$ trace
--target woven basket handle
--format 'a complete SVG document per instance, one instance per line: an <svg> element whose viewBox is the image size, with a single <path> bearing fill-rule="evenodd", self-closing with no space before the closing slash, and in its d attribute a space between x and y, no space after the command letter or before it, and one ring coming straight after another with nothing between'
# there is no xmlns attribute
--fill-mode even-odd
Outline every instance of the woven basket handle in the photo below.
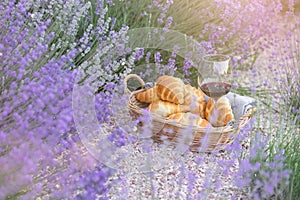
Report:
<svg viewBox="0 0 300 200"><path fill-rule="evenodd" d="M246 113L245 115L240 118L240 122L238 128L239 131L251 118L257 110L256 107L251 107L253 108L249 108Z"/></svg>
<svg viewBox="0 0 300 200"><path fill-rule="evenodd" d="M133 92L128 89L128 87L127 83L129 79L134 78L139 81L139 82L142 86L143 87L145 86L145 82L141 79L142 78L135 74L130 74L126 76L124 80L124 93L127 94L132 94Z"/></svg>

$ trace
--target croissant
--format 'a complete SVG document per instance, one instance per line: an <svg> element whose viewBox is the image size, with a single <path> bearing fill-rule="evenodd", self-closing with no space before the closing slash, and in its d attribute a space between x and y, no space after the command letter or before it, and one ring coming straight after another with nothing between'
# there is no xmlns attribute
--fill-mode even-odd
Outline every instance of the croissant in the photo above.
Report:
<svg viewBox="0 0 300 200"><path fill-rule="evenodd" d="M163 100L178 104L184 104L185 90L185 85L183 81L181 79L170 76L166 76L165 74L165 76L161 76L157 79L156 83L157 89L157 93L160 99Z"/></svg>
<svg viewBox="0 0 300 200"><path fill-rule="evenodd" d="M153 102L148 106L148 110L161 116L166 117L172 114L180 112L189 112L191 111L191 107L188 105L182 105L169 102L167 101L159 100L154 102Z"/></svg>
<svg viewBox="0 0 300 200"><path fill-rule="evenodd" d="M208 100L205 111L205 117L213 126L218 127L222 126L226 126L228 122L234 120L234 116L232 110L229 100L226 96L222 96L214 103L213 99L211 98Z"/></svg>
<svg viewBox="0 0 300 200"><path fill-rule="evenodd" d="M185 88L186 93L185 96L185 102L184 104L192 105L196 106L198 110L197 111L196 113L199 113L202 118L205 118L205 113L204 115L206 104L206 102L204 97L204 93L196 88L191 86L192 85L186 85Z"/></svg>
<svg viewBox="0 0 300 200"><path fill-rule="evenodd" d="M192 86L188 85L185 85L185 86L184 90L185 89L184 104L187 105L191 104L192 102L193 99L194 101Z"/></svg>
<svg viewBox="0 0 300 200"><path fill-rule="evenodd" d="M159 98L157 92L157 86L155 86L151 88L142 92L136 94L136 99L142 102L149 103L151 103L155 101L159 100Z"/></svg>
<svg viewBox="0 0 300 200"><path fill-rule="evenodd" d="M188 125L197 125L201 127L205 127L209 125L210 125L208 121L204 119L199 116L189 112L185 113L184 113L180 112L182 113L177 113L169 115L168 119L172 119L178 122Z"/></svg>

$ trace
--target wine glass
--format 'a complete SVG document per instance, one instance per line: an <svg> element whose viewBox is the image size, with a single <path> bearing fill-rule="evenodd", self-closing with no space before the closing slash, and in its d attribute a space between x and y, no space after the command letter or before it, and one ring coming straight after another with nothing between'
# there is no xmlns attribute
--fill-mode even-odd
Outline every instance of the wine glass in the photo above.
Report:
<svg viewBox="0 0 300 200"><path fill-rule="evenodd" d="M226 78L230 57L226 55L220 54L208 54L203 57L202 60L201 64L198 70L198 84L201 90L208 96L212 98L213 98L214 102L215 102L221 97L226 94L230 92L231 88L231 84L229 82Z"/></svg>

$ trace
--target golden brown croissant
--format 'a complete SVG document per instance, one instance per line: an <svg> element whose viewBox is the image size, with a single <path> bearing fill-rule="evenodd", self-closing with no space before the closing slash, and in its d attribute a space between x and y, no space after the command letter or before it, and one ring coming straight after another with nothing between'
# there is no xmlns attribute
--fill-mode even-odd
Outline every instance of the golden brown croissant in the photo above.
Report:
<svg viewBox="0 0 300 200"><path fill-rule="evenodd" d="M159 100L159 98L157 92L157 86L155 86L151 88L142 92L136 94L136 99L142 102L149 103L151 103L155 101Z"/></svg>
<svg viewBox="0 0 300 200"><path fill-rule="evenodd" d="M167 101L160 100L153 102L148 106L148 110L161 116L166 117L170 115L171 114L181 112L187 112L191 111L191 109L189 105L182 105L169 102Z"/></svg>
<svg viewBox="0 0 300 200"><path fill-rule="evenodd" d="M166 76L161 76L157 79L156 83L157 89L157 93L161 100L163 100L178 104L184 104L185 89L185 85L181 79L170 76L168 76L164 75Z"/></svg>
<svg viewBox="0 0 300 200"><path fill-rule="evenodd" d="M183 124L190 125L197 125L201 127L205 127L209 125L210 125L208 121L195 114L189 112L185 113L180 112L182 113L177 113L169 115L168 119L172 119Z"/></svg>
<svg viewBox="0 0 300 200"><path fill-rule="evenodd" d="M205 101L203 92L190 85L185 85L181 79L170 76L162 76L157 79L157 85L145 91L136 94L136 99L142 102L149 103L155 102L160 99L163 100L174 103L179 104L189 105L190 107L189 111L199 114L204 119L204 114L206 102Z"/></svg>
<svg viewBox="0 0 300 200"><path fill-rule="evenodd" d="M202 118L205 118L205 113L204 115L206 104L206 102L204 97L204 93L196 88L191 86L192 85L186 85L185 88L186 93L185 96L185 104L198 107L197 108L197 112L195 113L199 113Z"/></svg>
<svg viewBox="0 0 300 200"><path fill-rule="evenodd" d="M222 126L226 126L228 122L234 120L234 115L233 115L231 106L229 100L226 96L221 96L214 104L214 101L211 97L208 101L206 107L205 113L205 117L213 126L218 127Z"/></svg>

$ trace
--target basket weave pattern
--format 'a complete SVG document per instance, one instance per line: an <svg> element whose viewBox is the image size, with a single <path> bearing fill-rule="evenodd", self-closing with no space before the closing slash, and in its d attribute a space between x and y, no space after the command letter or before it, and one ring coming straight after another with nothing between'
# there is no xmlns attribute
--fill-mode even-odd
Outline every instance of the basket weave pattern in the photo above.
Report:
<svg viewBox="0 0 300 200"><path fill-rule="evenodd" d="M179 142L183 142L189 146L191 151L204 152L209 152L215 150L221 150L225 148L228 144L232 143L234 139L231 133L238 134L241 128L247 124L251 118L254 111L254 109L249 109L234 125L219 127L206 128L197 126L189 126L180 123L176 123L172 120L165 118L154 113L151 114L152 130L152 139L156 142L162 143L166 137L171 143L176 144ZM137 93L145 91L144 87L145 85L144 81L138 76L134 74L131 74L126 77L124 81L125 89L125 93L130 94L128 102L128 106L131 114L134 120L143 115L142 110L146 108L149 104L138 101L135 96ZM132 78L136 79L142 84L142 89L135 91L131 92L127 87L127 81ZM193 138L188 138L184 137L184 132L189 128L192 132ZM183 139L185 141L178 141Z"/></svg>

